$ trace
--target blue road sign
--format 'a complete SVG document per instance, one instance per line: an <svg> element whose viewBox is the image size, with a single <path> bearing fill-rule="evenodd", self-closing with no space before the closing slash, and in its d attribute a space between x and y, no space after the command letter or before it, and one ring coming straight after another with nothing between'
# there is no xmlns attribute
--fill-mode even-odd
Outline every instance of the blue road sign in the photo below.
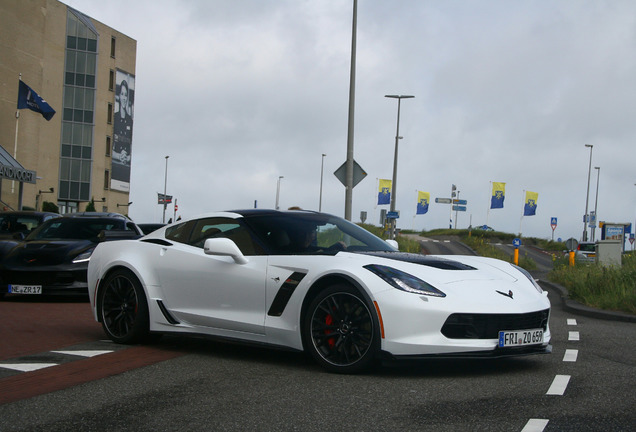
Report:
<svg viewBox="0 0 636 432"><path fill-rule="evenodd" d="M513 245L516 249L517 248L521 246L521 240L520 238L517 238L513 239Z"/></svg>

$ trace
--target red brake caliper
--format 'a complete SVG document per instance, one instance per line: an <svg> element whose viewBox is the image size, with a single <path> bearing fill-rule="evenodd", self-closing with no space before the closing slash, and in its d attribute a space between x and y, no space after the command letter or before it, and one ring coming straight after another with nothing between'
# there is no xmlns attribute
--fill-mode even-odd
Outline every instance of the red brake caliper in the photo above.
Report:
<svg viewBox="0 0 636 432"><path fill-rule="evenodd" d="M333 318L331 314L330 314L326 316L325 321L325 322L327 326L331 326L333 323ZM335 340L333 337L326 340L330 348L333 348L335 345ZM328 329L324 331L328 335L333 333L334 332Z"/></svg>

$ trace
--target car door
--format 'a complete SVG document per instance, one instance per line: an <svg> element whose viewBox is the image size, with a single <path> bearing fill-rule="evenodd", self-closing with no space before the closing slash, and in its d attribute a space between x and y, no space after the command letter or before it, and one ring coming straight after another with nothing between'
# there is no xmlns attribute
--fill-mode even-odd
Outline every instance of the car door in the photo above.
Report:
<svg viewBox="0 0 636 432"><path fill-rule="evenodd" d="M255 255L256 251L250 235L242 224L237 220L219 217L195 220L187 242L176 242L171 246L163 247L157 264L160 281L164 294L164 304L178 320L189 324L217 329L260 334L264 334L265 304L265 289L267 265L267 256ZM204 240L215 237L231 238L248 258L248 263L238 264L231 257L206 255L203 248Z"/></svg>

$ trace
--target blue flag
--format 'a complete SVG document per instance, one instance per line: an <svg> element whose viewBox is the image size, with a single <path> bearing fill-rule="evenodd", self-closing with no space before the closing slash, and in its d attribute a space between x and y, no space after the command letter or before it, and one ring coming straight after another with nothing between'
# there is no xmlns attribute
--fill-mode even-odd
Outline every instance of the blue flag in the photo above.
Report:
<svg viewBox="0 0 636 432"><path fill-rule="evenodd" d="M418 199L416 211L416 214L425 214L428 212L430 200L430 193L426 192L418 191Z"/></svg>
<svg viewBox="0 0 636 432"><path fill-rule="evenodd" d="M17 108L22 109L26 108L39 113L48 121L54 116L55 110L31 88L21 80L19 82L19 88Z"/></svg>
<svg viewBox="0 0 636 432"><path fill-rule="evenodd" d="M527 191L526 194L524 209L524 216L529 216L536 215L537 202L538 198L538 193L534 192Z"/></svg>
<svg viewBox="0 0 636 432"><path fill-rule="evenodd" d="M491 209L504 208L505 190L505 184L507 183L501 182L493 182L491 201Z"/></svg>
<svg viewBox="0 0 636 432"><path fill-rule="evenodd" d="M378 201L378 205L383 205L390 204L391 199L391 195L392 181L385 179L380 179L379 182Z"/></svg>

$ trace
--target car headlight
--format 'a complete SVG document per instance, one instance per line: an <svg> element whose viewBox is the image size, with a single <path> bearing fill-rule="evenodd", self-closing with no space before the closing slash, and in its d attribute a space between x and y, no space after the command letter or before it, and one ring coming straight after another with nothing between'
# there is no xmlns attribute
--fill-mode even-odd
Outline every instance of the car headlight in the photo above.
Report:
<svg viewBox="0 0 636 432"><path fill-rule="evenodd" d="M395 288L407 292L445 298L446 294L431 285L412 275L394 268L386 266L373 264L364 266L364 268L372 272Z"/></svg>
<svg viewBox="0 0 636 432"><path fill-rule="evenodd" d="M543 293L543 290L529 272L521 267L518 266L513 264L509 264L513 267L520 272L529 279L535 288L539 293Z"/></svg>
<svg viewBox="0 0 636 432"><path fill-rule="evenodd" d="M89 261L92 254L94 250L94 248L90 248L76 256L72 261L73 264L77 264L87 262Z"/></svg>

